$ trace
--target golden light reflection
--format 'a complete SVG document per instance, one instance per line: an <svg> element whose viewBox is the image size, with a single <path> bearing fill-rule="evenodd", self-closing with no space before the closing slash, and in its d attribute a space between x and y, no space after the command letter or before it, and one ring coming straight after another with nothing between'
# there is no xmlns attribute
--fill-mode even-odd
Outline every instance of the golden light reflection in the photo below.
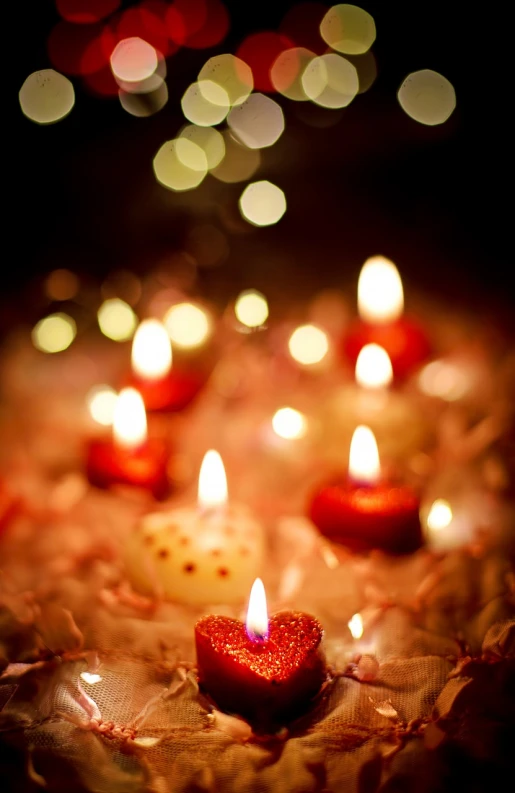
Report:
<svg viewBox="0 0 515 793"><path fill-rule="evenodd" d="M351 441L349 459L349 475L355 482L370 484L375 484L379 480L380 474L380 463L377 443L374 435L371 429L367 426L359 425L354 432Z"/></svg>
<svg viewBox="0 0 515 793"><path fill-rule="evenodd" d="M246 618L246 630L248 636L252 641L261 642L267 639L269 631L268 612L265 588L261 579L257 577L252 587L249 599Z"/></svg>
<svg viewBox="0 0 515 793"><path fill-rule="evenodd" d="M301 79L303 88L307 97L317 104L325 108L336 109L345 107L351 103L359 91L359 82L357 70L351 62L336 53L330 53L312 59L305 68Z"/></svg>
<svg viewBox="0 0 515 793"><path fill-rule="evenodd" d="M367 322L376 323L385 323L393 321L402 315L404 307L404 299L402 282L398 271L393 262L382 256L375 256L367 259L361 270L358 282L358 310L361 318Z"/></svg>
<svg viewBox="0 0 515 793"><path fill-rule="evenodd" d="M71 300L77 293L79 289L79 279L74 273L66 269L56 269L47 276L44 287L46 295L52 300L62 301Z"/></svg>
<svg viewBox="0 0 515 793"><path fill-rule="evenodd" d="M225 155L220 164L211 170L211 175L220 181L227 183L235 183L246 180L252 177L260 165L261 161L261 155L259 149L250 149L236 139L230 130L224 130L222 134L225 146Z"/></svg>
<svg viewBox="0 0 515 793"><path fill-rule="evenodd" d="M237 319L243 324L251 328L261 327L268 317L269 311L267 300L263 294L255 290L246 290L240 294L236 300L234 309Z"/></svg>
<svg viewBox="0 0 515 793"><path fill-rule="evenodd" d="M142 378L155 379L162 377L168 373L172 366L172 350L169 335L165 326L155 318L142 320L135 333L132 346L131 359L133 371Z"/></svg>
<svg viewBox="0 0 515 793"><path fill-rule="evenodd" d="M22 111L26 117L38 124L49 124L54 123L66 117L72 109L75 103L75 94L73 85L68 78L52 69L45 69L33 73L26 78L19 92L19 100Z"/></svg>
<svg viewBox="0 0 515 793"><path fill-rule="evenodd" d="M355 377L358 384L363 387L373 389L382 388L390 385L393 379L393 371L391 362L387 352L381 346L372 343L364 345L359 354L356 362L355 373Z"/></svg>
<svg viewBox="0 0 515 793"><path fill-rule="evenodd" d="M119 298L111 298L104 301L98 310L97 315L98 322L101 332L107 337L115 341L122 342L131 338L134 332L138 322L136 315L130 306L124 301Z"/></svg>
<svg viewBox="0 0 515 793"><path fill-rule="evenodd" d="M348 626L352 636L355 639L359 639L362 637L364 629L363 620L360 613L355 613L348 622Z"/></svg>
<svg viewBox="0 0 515 793"><path fill-rule="evenodd" d="M376 35L376 27L373 17L365 10L357 6L349 4L339 4L330 8L324 16L320 25L320 33L322 38L332 49L345 54L361 54L367 52L375 41Z"/></svg>
<svg viewBox="0 0 515 793"><path fill-rule="evenodd" d="M245 188L239 200L239 206L242 216L250 223L257 226L265 226L272 225L278 222L284 214L286 210L286 200L284 192L278 187L267 180L252 183Z"/></svg>
<svg viewBox="0 0 515 793"><path fill-rule="evenodd" d="M285 407L277 410L272 419L272 426L275 433L280 437L291 440L295 439L299 439L305 436L307 432L307 421L305 417L301 412L289 407Z"/></svg>
<svg viewBox="0 0 515 793"><path fill-rule="evenodd" d="M196 305L191 303L186 302L174 305L169 308L164 317L163 322L170 337L173 343L179 347L186 349L192 349L198 347L204 343L212 332L212 324L209 316L203 309Z"/></svg>
<svg viewBox="0 0 515 793"><path fill-rule="evenodd" d="M464 397L470 389L472 384L470 375L464 370L459 368L454 363L442 360L437 360L429 363L420 371L418 378L418 383L421 390L426 394L430 396L434 396L452 402L460 399Z"/></svg>
<svg viewBox="0 0 515 793"><path fill-rule="evenodd" d="M181 99L181 106L185 117L191 122L199 126L212 126L221 123L226 117L230 108L229 94L219 85L211 81L202 81L202 86L198 82L190 85Z"/></svg>
<svg viewBox="0 0 515 793"><path fill-rule="evenodd" d="M426 521L428 529L438 532L448 527L452 521L453 517L452 509L449 503L443 499L436 499L432 504Z"/></svg>
<svg viewBox="0 0 515 793"><path fill-rule="evenodd" d="M207 166L210 170L218 166L224 158L225 152L225 144L223 135L217 130L210 127L202 127L192 124L185 126L180 132L178 138L185 138L201 148L205 155Z"/></svg>
<svg viewBox="0 0 515 793"><path fill-rule="evenodd" d="M306 365L311 365L319 363L326 355L329 349L329 344L327 334L320 328L314 325L308 324L299 327L291 334L288 345L291 356L299 363Z"/></svg>
<svg viewBox="0 0 515 793"><path fill-rule="evenodd" d="M144 443L147 437L147 422L146 413L143 400L139 392L132 388L123 388L119 394L115 404L113 420L113 437L117 446L129 449L134 449Z"/></svg>
<svg viewBox="0 0 515 793"><path fill-rule="evenodd" d="M35 347L39 350L46 353L55 353L63 351L68 348L75 338L77 329L74 319L65 313L59 312L48 316L37 323L32 331L32 340Z"/></svg>
<svg viewBox="0 0 515 793"><path fill-rule="evenodd" d="M156 178L164 187L177 192L187 191L196 188L203 180L207 174L207 161L206 156L202 149L193 142L184 138L178 140L171 140L162 145L153 160L153 167ZM185 164L184 160L195 165L195 169ZM204 164L204 169L200 168L201 160Z"/></svg>
<svg viewBox="0 0 515 793"><path fill-rule="evenodd" d="M87 395L86 401L91 417L98 423L104 426L111 426L114 419L114 411L118 395L116 391L111 387L107 385L97 385L92 388Z"/></svg>
<svg viewBox="0 0 515 793"><path fill-rule="evenodd" d="M260 149L273 145L283 133L285 126L283 111L276 101L260 93L254 93L241 104L231 110L227 118L228 125L236 136L250 149Z"/></svg>
<svg viewBox="0 0 515 793"><path fill-rule="evenodd" d="M131 83L138 83L147 79L156 72L158 64L158 54L153 46L139 37L135 36L118 41L110 56L110 63L113 74L118 80Z"/></svg>
<svg viewBox="0 0 515 793"><path fill-rule="evenodd" d="M302 85L302 75L309 63L316 57L315 53L303 47L295 47L282 51L274 62L270 71L270 79L276 91L287 98L293 101L305 101L309 99Z"/></svg>
<svg viewBox="0 0 515 793"><path fill-rule="evenodd" d="M222 87L228 97L229 104L232 106L240 104L250 95L254 85L252 70L243 60L229 53L225 53L210 58L202 68L198 76L198 80L203 91L203 82L208 81Z"/></svg>
<svg viewBox="0 0 515 793"><path fill-rule="evenodd" d="M96 673L91 673L84 671L80 675L83 681L90 685L93 685L103 680L102 676Z"/></svg>
<svg viewBox="0 0 515 793"><path fill-rule="evenodd" d="M456 97L454 87L445 77L434 71L425 69L408 75L403 82L397 94L398 100L404 111L417 122L432 126L442 124L450 117L456 106Z"/></svg>
<svg viewBox="0 0 515 793"><path fill-rule="evenodd" d="M209 510L224 507L228 499L228 493L226 473L221 456L216 450L208 450L204 456L199 473L198 486L198 505L203 510Z"/></svg>

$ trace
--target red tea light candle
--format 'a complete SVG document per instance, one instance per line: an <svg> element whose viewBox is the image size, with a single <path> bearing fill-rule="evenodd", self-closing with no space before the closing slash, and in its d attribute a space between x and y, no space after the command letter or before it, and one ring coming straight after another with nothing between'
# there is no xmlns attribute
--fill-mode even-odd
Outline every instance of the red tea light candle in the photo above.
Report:
<svg viewBox="0 0 515 793"><path fill-rule="evenodd" d="M239 620L222 616L209 615L202 618L195 624L195 638L199 684L221 710L241 716L249 721L256 730L272 732L308 711L327 677L325 657L322 648L323 631L319 622L312 616L301 612L282 611L268 619L265 591L261 580L257 579L252 587L245 624Z"/></svg>
<svg viewBox="0 0 515 793"><path fill-rule="evenodd" d="M146 319L140 323L134 336L132 348L132 373L131 384L142 394L146 408L150 411L179 411L188 406L197 395L202 385L202 379L196 373L172 367L172 348L170 338L166 327L156 319Z"/></svg>
<svg viewBox="0 0 515 793"><path fill-rule="evenodd" d="M200 470L197 503L145 516L131 536L125 554L126 570L132 584L137 590L146 594L160 594L167 599L192 605L211 603L243 604L252 582L259 573L263 562L265 542L263 528L244 504L229 503L226 474L221 457L214 449L205 454Z"/></svg>
<svg viewBox="0 0 515 793"><path fill-rule="evenodd" d="M359 319L352 324L343 341L343 353L355 366L359 353L365 344L375 343L385 349L391 360L394 375L396 379L404 378L417 368L429 357L431 350L427 334L416 320L404 315L404 296L401 278L393 262L381 256L375 256L366 261L361 271L358 283L358 307Z"/></svg>
<svg viewBox="0 0 515 793"><path fill-rule="evenodd" d="M167 471L169 456L168 445L161 439L148 439L147 434L147 421L145 409L141 395L135 389L127 388L121 391L115 403L112 436L92 439L89 444L87 454L86 471L89 482L96 487L107 489L114 485L130 485L148 490L158 499L164 498L169 493L170 485Z"/></svg>
<svg viewBox="0 0 515 793"><path fill-rule="evenodd" d="M368 426L358 426L351 440L348 477L326 484L315 494L309 507L309 516L321 533L331 541L355 552L364 552L376 549L393 554L411 553L421 545L422 537L419 514L419 499L413 490L406 486L397 486L390 482L381 481L381 471L376 439Z"/></svg>

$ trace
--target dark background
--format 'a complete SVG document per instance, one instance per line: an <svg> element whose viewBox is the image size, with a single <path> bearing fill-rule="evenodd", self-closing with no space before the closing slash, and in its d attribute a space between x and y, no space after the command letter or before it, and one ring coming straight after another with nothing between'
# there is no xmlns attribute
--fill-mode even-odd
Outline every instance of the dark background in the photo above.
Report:
<svg viewBox="0 0 515 793"><path fill-rule="evenodd" d="M140 120L127 114L115 99L100 99L89 95L73 77L77 102L69 117L54 125L38 126L24 117L16 101L8 119L14 133L12 154L3 149L15 177L8 195L8 223L5 233L13 251L4 262L4 297L21 294L28 282L62 266L99 280L120 267L142 275L185 248L195 225L208 223L223 230L229 240L229 256L219 268L201 268L194 289L224 300L244 287L262 288L273 298L306 297L313 289L355 281L365 258L380 252L397 262L407 288L419 288L472 306L492 302L510 317L514 304L511 228L511 127L509 123L513 76L507 43L508 22L502 4L494 1L475 15L469 4L446 2L364 2L360 5L374 16L378 36L373 48L379 74L373 87L342 111L320 111L319 125L338 118L331 126L313 126L302 118L300 104L278 98L285 112L286 130L277 145L263 151L262 164L254 179L268 178L285 190L289 210L276 226L258 230L238 221L237 202L245 184L225 185L208 176L199 189L178 195L156 184L150 163L162 143L175 135L184 122L179 99L210 55L234 51L248 33L277 28L291 3L225 2L231 14L231 32L220 46L205 51L182 50L168 61L169 103L158 115ZM396 100L396 91L409 72L428 67L445 75L455 87L458 107L447 123L433 128L419 124L405 114ZM31 71L51 67L45 48L47 36L58 18L53 2L17 3L14 25L16 92Z"/></svg>

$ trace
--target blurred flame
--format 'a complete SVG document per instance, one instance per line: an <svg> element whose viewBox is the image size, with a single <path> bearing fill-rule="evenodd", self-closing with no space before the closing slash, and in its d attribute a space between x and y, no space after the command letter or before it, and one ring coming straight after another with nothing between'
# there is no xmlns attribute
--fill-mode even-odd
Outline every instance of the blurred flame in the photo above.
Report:
<svg viewBox="0 0 515 793"><path fill-rule="evenodd" d="M393 372L391 362L387 352L381 346L372 343L364 346L361 350L356 361L355 374L356 380L359 385L369 389L381 388L387 386L392 382L393 376Z"/></svg>
<svg viewBox="0 0 515 793"><path fill-rule="evenodd" d="M143 400L139 392L132 388L124 388L120 393L116 402L114 411L113 430L113 435L116 445L129 449L136 448L145 442L147 437L147 422L146 413Z"/></svg>
<svg viewBox="0 0 515 793"><path fill-rule="evenodd" d="M352 617L348 622L348 626L352 636L355 639L359 639L363 634L364 628L363 621L362 617L360 613L355 613Z"/></svg>
<svg viewBox="0 0 515 793"><path fill-rule="evenodd" d="M156 319L147 319L142 321L138 327L134 336L132 348L132 367L134 372L143 378L156 379L164 376L170 371L172 364L172 350L169 335L164 325Z"/></svg>
<svg viewBox="0 0 515 793"><path fill-rule="evenodd" d="M439 531L449 526L453 518L453 513L450 505L445 499L436 499L431 506L427 519L427 527L433 531Z"/></svg>
<svg viewBox="0 0 515 793"><path fill-rule="evenodd" d="M226 475L224 466L220 454L214 450L209 450L205 455L202 462L199 475L198 486L198 503L201 508L206 510L215 508L222 507L227 503L228 497L228 492Z"/></svg>
<svg viewBox="0 0 515 793"><path fill-rule="evenodd" d="M263 583L261 579L257 577L252 587L249 599L246 620L246 628L248 637L253 641L262 642L268 638L269 628L266 595Z"/></svg>
<svg viewBox="0 0 515 793"><path fill-rule="evenodd" d="M404 306L403 287L399 273L394 263L382 256L375 256L368 259L363 265L358 282L358 309L361 319L373 323L389 323L402 315Z"/></svg>
<svg viewBox="0 0 515 793"><path fill-rule="evenodd" d="M371 429L360 424L355 430L353 434L350 447L349 464L349 475L354 481L370 484L374 484L378 481L380 474L380 463L376 439Z"/></svg>

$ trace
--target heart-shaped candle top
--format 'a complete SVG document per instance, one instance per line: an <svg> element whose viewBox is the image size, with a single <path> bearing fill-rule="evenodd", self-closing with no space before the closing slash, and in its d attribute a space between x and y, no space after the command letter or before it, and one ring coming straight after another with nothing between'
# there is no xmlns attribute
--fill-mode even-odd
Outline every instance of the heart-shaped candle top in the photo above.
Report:
<svg viewBox="0 0 515 793"><path fill-rule="evenodd" d="M220 616L209 615L198 621L195 628L199 682L221 709L242 715L259 728L271 730L298 716L309 708L310 702L320 689L326 677L325 657L320 647L324 630L315 618L302 612L284 611L270 617L268 638L262 642L250 639L244 624L238 620Z"/></svg>

